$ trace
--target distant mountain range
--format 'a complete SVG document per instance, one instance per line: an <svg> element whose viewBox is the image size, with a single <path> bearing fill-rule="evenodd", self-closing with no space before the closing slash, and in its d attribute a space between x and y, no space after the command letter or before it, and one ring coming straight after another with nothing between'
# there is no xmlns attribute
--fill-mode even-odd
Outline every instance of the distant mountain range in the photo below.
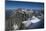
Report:
<svg viewBox="0 0 46 31"><path fill-rule="evenodd" d="M17 11L14 9L6 9L5 11L5 15L8 17L12 15L14 13L11 13ZM31 11L39 12L42 11L40 10L34 9L36 10L32 9ZM30 11L30 10L30 9L28 10L26 11Z"/></svg>
<svg viewBox="0 0 46 31"><path fill-rule="evenodd" d="M14 10L5 10L5 15L7 16L11 16L13 11Z"/></svg>

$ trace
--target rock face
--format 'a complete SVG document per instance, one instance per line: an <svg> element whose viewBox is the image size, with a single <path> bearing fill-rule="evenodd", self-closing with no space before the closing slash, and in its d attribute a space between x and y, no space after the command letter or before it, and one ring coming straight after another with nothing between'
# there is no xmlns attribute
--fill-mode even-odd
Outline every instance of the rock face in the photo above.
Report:
<svg viewBox="0 0 46 31"><path fill-rule="evenodd" d="M6 30L13 30L14 28L13 28L14 23L15 25L17 24L19 29L22 29L23 25L22 25L22 21L26 21L29 18L29 14L28 14L20 9L18 9L16 11L12 12L14 14L9 17L8 17L8 19L6 19ZM7 17L6 17L7 18ZM22 26L22 27L21 26Z"/></svg>
<svg viewBox="0 0 46 31"><path fill-rule="evenodd" d="M24 29L24 27L22 23L23 21L27 21L27 19L30 17L31 19L32 15L35 15L35 13L32 11L29 10L29 11L28 10L26 11L26 10L22 10L21 8L17 9L12 12L12 15L8 17L6 16L7 19L6 19L6 22L5 23L6 23L6 27L5 27L6 29L4 30L9 31L9 30L14 30L13 25L16 25L16 26L14 26L14 27L16 27L15 29L18 28L18 31L19 29ZM34 14L33 13L34 13ZM42 16L43 17L43 16ZM17 24L17 25L16 24Z"/></svg>

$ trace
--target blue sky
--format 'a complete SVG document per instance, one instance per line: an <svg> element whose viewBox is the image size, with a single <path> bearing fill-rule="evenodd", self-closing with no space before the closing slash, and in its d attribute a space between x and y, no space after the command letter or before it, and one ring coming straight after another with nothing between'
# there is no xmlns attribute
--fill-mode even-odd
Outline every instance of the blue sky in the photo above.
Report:
<svg viewBox="0 0 46 31"><path fill-rule="evenodd" d="M6 7L6 9L12 8L10 9L16 8L14 9L19 8L29 8L36 9L40 9L44 7L44 4L43 3L33 2L24 2L12 1L7 1L5 5Z"/></svg>

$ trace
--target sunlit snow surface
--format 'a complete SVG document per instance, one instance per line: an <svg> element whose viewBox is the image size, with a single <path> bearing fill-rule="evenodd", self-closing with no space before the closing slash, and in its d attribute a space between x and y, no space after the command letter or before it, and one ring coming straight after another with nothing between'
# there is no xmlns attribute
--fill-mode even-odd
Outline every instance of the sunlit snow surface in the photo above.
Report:
<svg viewBox="0 0 46 31"><path fill-rule="evenodd" d="M31 23L36 23L40 21L41 20L36 17L34 15L30 21L30 19L29 17L27 21L23 21L22 23L26 26L24 27L28 27Z"/></svg>
<svg viewBox="0 0 46 31"><path fill-rule="evenodd" d="M38 17L33 16L31 21L32 23L36 23L40 21L40 19L36 18Z"/></svg>
<svg viewBox="0 0 46 31"><path fill-rule="evenodd" d="M17 25L14 24L13 26L14 30L18 29L18 25L16 24Z"/></svg>

